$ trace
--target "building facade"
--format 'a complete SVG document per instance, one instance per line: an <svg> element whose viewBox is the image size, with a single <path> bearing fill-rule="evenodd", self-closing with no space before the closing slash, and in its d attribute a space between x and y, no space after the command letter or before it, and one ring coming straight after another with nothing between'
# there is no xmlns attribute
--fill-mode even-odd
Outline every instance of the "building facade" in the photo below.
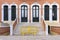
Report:
<svg viewBox="0 0 60 40"><path fill-rule="evenodd" d="M2 26L5 26L3 25L3 22L4 24L8 24L8 25L5 25L8 26L10 28L10 31L9 32L10 32L10 35L26 35L26 34L29 34L30 35L30 34L33 34L33 35L50 35L50 34L57 34L57 35L60 34L60 31L59 30L60 30L60 16L59 16L60 14L59 13L60 13L60 0L0 0L0 23L1 23L1 28L2 28ZM3 28L7 28L7 27L3 27ZM31 32L32 30L33 32ZM9 26L8 25L9 25ZM3 29L4 30L4 29ZM6 29L5 29L6 30ZM8 30L8 29L7 29ZM26 29L27 29L27 30Z"/></svg>

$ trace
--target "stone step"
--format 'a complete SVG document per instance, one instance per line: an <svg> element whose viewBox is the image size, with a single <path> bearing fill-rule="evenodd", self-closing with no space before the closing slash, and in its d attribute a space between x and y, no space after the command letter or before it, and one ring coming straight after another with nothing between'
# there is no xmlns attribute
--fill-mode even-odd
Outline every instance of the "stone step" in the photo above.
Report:
<svg viewBox="0 0 60 40"><path fill-rule="evenodd" d="M35 26L40 27L42 25L39 23L20 23L16 25L19 26Z"/></svg>
<svg viewBox="0 0 60 40"><path fill-rule="evenodd" d="M26 26L24 27L30 26L34 26L40 28L37 30L39 30L38 34L44 34L43 29L40 23L20 23L18 24L17 24L14 30L14 34L16 35L20 35L20 31L21 27Z"/></svg>
<svg viewBox="0 0 60 40"><path fill-rule="evenodd" d="M16 26L14 30L14 33L19 34L20 34L21 28L22 27ZM39 35L40 33L43 34L41 32L45 31L41 28L38 28L39 33L38 31ZM24 28L23 26L22 28Z"/></svg>
<svg viewBox="0 0 60 40"><path fill-rule="evenodd" d="M45 35L45 32L43 31L39 32L35 35ZM14 35L16 35L20 36L22 34L18 33L14 33ZM26 36L28 36L27 34Z"/></svg>

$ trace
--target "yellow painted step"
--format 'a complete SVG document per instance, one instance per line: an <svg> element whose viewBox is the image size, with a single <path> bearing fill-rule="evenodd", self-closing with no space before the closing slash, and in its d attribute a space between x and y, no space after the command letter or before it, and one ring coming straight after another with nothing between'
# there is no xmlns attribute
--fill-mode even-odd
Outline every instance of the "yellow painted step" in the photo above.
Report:
<svg viewBox="0 0 60 40"><path fill-rule="evenodd" d="M23 27L25 26L21 27L20 33L22 34L20 35L32 34L32 35L36 35L38 31L38 27L32 26Z"/></svg>

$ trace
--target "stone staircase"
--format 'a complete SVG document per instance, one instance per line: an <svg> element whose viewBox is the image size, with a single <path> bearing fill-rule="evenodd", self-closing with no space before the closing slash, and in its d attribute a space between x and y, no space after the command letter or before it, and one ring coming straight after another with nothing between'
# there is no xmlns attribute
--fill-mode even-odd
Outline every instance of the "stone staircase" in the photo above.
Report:
<svg viewBox="0 0 60 40"><path fill-rule="evenodd" d="M40 28L38 30L40 31L36 34L39 35L45 35L45 33L42 26L41 27L41 23L18 23L15 28L13 32L14 35L20 35L20 31L21 27L26 26L24 27L29 26L34 26Z"/></svg>
<svg viewBox="0 0 60 40"><path fill-rule="evenodd" d="M10 28L9 24L1 22L0 23L0 36L5 36L10 35Z"/></svg>

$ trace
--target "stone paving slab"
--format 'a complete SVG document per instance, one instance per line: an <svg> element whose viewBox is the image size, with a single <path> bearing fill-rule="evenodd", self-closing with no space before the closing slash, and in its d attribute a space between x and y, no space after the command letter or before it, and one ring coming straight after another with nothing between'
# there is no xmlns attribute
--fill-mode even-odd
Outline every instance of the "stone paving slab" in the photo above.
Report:
<svg viewBox="0 0 60 40"><path fill-rule="evenodd" d="M53 36L0 36L0 40L60 40L60 36L55 36L57 35Z"/></svg>

